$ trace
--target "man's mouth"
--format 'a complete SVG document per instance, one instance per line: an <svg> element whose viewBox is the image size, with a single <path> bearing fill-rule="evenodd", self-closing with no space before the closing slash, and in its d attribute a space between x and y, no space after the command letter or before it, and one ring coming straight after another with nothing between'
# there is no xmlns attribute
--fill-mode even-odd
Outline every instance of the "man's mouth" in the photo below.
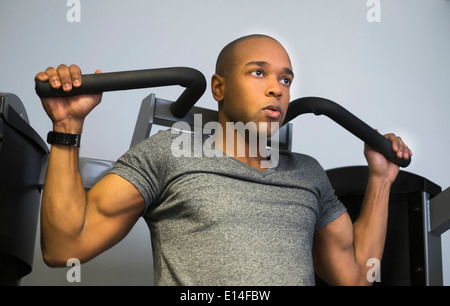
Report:
<svg viewBox="0 0 450 306"><path fill-rule="evenodd" d="M275 105L270 105L264 108L263 107L263 111L270 117L275 119L279 119L281 116L281 109L279 106Z"/></svg>

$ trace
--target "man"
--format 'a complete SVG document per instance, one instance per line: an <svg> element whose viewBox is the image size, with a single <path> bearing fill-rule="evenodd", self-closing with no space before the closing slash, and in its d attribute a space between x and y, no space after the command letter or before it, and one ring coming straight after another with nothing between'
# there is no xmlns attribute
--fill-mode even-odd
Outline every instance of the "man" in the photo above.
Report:
<svg viewBox="0 0 450 306"><path fill-rule="evenodd" d="M366 145L364 152L369 166L370 177L360 216L353 225L343 206L335 196L324 171L313 158L297 153L280 154L277 167L263 168L261 162L271 158L263 154L238 154L235 144L242 139L247 153L252 147L243 133L227 133L225 128L214 134L214 151L225 154L199 158L172 156L170 149L176 135L168 131L160 132L137 145L119 159L115 167L86 194L78 170L79 147L54 143L51 148L42 204L42 249L45 262L51 266L65 266L68 259L74 257L85 263L122 240L142 215L151 230L156 285L314 285L314 271L328 283L336 285L370 284L367 278L367 261L372 258L381 259L385 240L389 190L399 171L398 167ZM211 81L212 95L219 105L218 123L223 127L230 123L266 123L264 132L270 136L276 126L283 122L290 99L289 89L294 76L289 56L281 44L273 38L261 35L251 35L239 39L226 46L219 56L216 69ZM101 101L101 94L41 100L51 120L55 132L81 134L85 117ZM81 85L81 73L78 67L61 65L57 69L49 68L35 77L41 81L48 81L52 87L68 91ZM398 157L407 159L412 153L398 136L387 134Z"/></svg>

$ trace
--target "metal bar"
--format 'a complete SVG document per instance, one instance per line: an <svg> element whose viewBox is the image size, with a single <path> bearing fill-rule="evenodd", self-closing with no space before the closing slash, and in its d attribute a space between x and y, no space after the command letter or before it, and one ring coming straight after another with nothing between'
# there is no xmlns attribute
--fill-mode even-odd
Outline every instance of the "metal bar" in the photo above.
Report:
<svg viewBox="0 0 450 306"><path fill-rule="evenodd" d="M422 200L423 222L424 250L425 254L424 258L425 270L425 281L427 286L443 286L442 261L441 235L436 235L431 231L430 218L430 195L426 192L422 192Z"/></svg>
<svg viewBox="0 0 450 306"><path fill-rule="evenodd" d="M447 231L450 227L450 188L448 188L433 198L431 199L430 206L430 230L437 235L440 235Z"/></svg>

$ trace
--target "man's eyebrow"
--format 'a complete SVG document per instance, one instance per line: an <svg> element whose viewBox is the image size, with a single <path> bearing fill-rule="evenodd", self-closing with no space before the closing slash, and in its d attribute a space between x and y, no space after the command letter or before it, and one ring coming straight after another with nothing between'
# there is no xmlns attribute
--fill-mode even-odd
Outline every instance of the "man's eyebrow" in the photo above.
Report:
<svg viewBox="0 0 450 306"><path fill-rule="evenodd" d="M246 62L245 66L250 66L255 65L264 68L271 65L268 62L264 61L252 61L247 63ZM291 69L286 67L286 68L283 69L284 73L285 73L294 77L294 73L293 72Z"/></svg>

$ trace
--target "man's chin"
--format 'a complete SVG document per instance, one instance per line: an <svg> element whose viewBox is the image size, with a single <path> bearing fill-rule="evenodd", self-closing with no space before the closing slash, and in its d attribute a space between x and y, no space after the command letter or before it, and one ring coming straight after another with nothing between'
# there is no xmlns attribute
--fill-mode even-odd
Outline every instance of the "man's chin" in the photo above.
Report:
<svg viewBox="0 0 450 306"><path fill-rule="evenodd" d="M270 137L278 132L281 126L280 122L276 121L270 121L268 122L260 122L259 125L259 133L266 133L264 134L268 136L266 137Z"/></svg>

